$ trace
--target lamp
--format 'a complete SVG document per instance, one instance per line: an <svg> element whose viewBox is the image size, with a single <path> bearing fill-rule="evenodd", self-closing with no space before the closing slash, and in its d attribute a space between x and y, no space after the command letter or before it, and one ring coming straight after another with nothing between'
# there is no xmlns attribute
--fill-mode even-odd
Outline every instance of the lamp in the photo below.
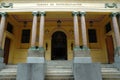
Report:
<svg viewBox="0 0 120 80"><path fill-rule="evenodd" d="M57 26L60 27L61 25L61 20L57 20Z"/></svg>
<svg viewBox="0 0 120 80"><path fill-rule="evenodd" d="M27 23L27 21L24 21L24 27L26 27Z"/></svg>
<svg viewBox="0 0 120 80"><path fill-rule="evenodd" d="M90 27L93 27L93 21L89 21Z"/></svg>

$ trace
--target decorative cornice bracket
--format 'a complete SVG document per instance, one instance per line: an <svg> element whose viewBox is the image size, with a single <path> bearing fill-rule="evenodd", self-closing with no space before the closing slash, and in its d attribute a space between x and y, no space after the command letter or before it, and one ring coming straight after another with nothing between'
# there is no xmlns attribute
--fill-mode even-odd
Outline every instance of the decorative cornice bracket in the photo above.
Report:
<svg viewBox="0 0 120 80"><path fill-rule="evenodd" d="M105 8L118 8L116 3L105 3Z"/></svg>
<svg viewBox="0 0 120 80"><path fill-rule="evenodd" d="M6 3L2 2L4 3L0 3L0 8L13 8L13 3Z"/></svg>

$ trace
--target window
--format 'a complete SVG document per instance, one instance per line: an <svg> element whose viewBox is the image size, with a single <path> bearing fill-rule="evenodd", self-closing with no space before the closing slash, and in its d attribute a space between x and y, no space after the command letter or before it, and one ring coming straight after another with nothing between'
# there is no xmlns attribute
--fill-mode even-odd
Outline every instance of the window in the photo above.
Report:
<svg viewBox="0 0 120 80"><path fill-rule="evenodd" d="M89 42L90 43L96 43L97 41L96 30L94 29L88 29Z"/></svg>
<svg viewBox="0 0 120 80"><path fill-rule="evenodd" d="M22 34L21 43L29 43L30 39L30 29L24 29L26 30L22 30Z"/></svg>
<svg viewBox="0 0 120 80"><path fill-rule="evenodd" d="M106 24L105 28L105 32L108 33L110 30L111 32L111 26L110 22Z"/></svg>
<svg viewBox="0 0 120 80"><path fill-rule="evenodd" d="M7 25L7 31L11 33L13 33L13 25L9 23Z"/></svg>

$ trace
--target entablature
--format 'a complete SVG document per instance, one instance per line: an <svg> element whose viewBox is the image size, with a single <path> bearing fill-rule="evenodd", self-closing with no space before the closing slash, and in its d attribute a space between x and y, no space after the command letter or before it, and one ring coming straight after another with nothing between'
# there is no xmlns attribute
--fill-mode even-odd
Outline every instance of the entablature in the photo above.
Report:
<svg viewBox="0 0 120 80"><path fill-rule="evenodd" d="M0 5L0 11L5 12L24 12L39 11L79 11L94 12L119 12L120 10L120 3L85 3L71 2L67 3L69 2L55 2L57 3L53 2L48 2L32 3L14 3L8 2L10 3L1 2Z"/></svg>

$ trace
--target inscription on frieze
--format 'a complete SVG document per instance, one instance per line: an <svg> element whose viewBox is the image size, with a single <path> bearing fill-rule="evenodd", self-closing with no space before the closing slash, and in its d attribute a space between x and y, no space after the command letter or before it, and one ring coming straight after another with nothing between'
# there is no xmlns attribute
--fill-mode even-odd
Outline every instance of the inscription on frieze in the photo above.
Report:
<svg viewBox="0 0 120 80"><path fill-rule="evenodd" d="M37 6L82 6L82 4L80 3L38 3Z"/></svg>

